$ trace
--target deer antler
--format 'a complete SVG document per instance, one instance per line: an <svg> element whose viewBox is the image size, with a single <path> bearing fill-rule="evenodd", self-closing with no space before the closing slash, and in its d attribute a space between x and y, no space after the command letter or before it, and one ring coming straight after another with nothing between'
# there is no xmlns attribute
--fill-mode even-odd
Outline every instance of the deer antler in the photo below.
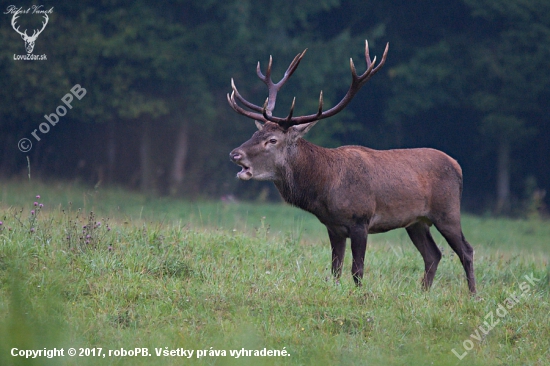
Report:
<svg viewBox="0 0 550 366"><path fill-rule="evenodd" d="M271 56L265 76L260 72L260 65L258 62L257 71L258 77L268 86L269 96L262 107L256 105L249 102L242 97L238 91L233 80L231 81L233 92L227 95L228 101L231 107L237 112L250 118L257 120L275 122L285 129L295 125L303 124L319 120L330 117L338 113L345 108L360 89L372 76L376 74L385 63L389 47L389 42L386 46L381 62L375 67L376 61L376 57L371 61L369 53L368 41L365 41L365 57L367 66L367 70L361 75L357 75L356 69L352 59L350 59L350 65L352 76L352 82L348 91L341 101L335 106L323 112L323 94L321 90L319 101L319 107L317 113L305 116L293 117L293 113L295 104L295 97L292 103L288 116L284 118L271 116L275 105L277 93L292 74L298 66L307 49L297 55L291 63L281 80L275 85L271 79L271 72L272 60ZM235 98L240 102L251 111L245 109L238 105Z"/></svg>
<svg viewBox="0 0 550 366"><path fill-rule="evenodd" d="M258 62L257 69L257 76L265 83L268 88L269 95L263 107L253 104L249 102L241 96L236 87L233 79L231 79L232 91L231 96L227 93L228 102L233 109L239 113L254 119L259 120L266 121L263 116L264 113L271 116L273 110L275 105L277 94L280 89L294 72L308 49L306 49L301 53L297 54L287 69L282 79L278 83L274 83L271 77L272 59L271 55L265 76L261 71L260 62ZM235 98L248 108L259 113L255 113L243 109L236 103Z"/></svg>

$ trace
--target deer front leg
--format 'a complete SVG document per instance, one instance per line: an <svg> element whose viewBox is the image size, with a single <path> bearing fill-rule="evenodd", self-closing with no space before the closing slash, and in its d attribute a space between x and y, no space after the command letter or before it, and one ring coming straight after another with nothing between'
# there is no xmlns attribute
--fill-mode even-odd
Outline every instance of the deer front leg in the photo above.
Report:
<svg viewBox="0 0 550 366"><path fill-rule="evenodd" d="M346 237L344 236L337 235L331 228L327 227L328 232L332 250L332 273L337 283L341 275L344 258L346 242Z"/></svg>
<svg viewBox="0 0 550 366"><path fill-rule="evenodd" d="M351 246L353 258L352 269L352 274L354 281L357 286L361 286L361 282L363 277L364 271L364 259L366 250L367 236L367 231L365 225L357 225L352 227L350 231Z"/></svg>

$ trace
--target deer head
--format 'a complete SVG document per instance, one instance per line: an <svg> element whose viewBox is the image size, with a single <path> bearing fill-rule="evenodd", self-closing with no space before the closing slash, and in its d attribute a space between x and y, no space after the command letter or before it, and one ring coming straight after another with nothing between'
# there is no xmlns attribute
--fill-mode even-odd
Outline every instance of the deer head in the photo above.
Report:
<svg viewBox="0 0 550 366"><path fill-rule="evenodd" d="M44 30L48 22L49 18L47 14L43 14L45 20L42 24L42 29L38 30L34 29L32 36L27 36L27 29L23 32L19 31L19 26L16 27L16 21L20 14L16 12L12 18L11 24L13 28L16 32L20 34L25 43L25 47L28 54L32 53L35 45L35 42L40 33Z"/></svg>

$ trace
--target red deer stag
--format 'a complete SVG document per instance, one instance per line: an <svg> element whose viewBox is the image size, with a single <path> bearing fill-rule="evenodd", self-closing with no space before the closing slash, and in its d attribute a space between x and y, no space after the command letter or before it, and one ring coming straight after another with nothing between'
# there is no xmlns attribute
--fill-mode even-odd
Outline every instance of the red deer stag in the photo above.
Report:
<svg viewBox="0 0 550 366"><path fill-rule="evenodd" d="M472 294L476 292L473 262L474 251L463 235L460 220L460 204L462 189L462 171L458 163L443 152L429 148L401 149L381 151L359 146L344 146L332 149L317 146L301 138L320 120L333 116L345 108L359 90L385 64L389 43L385 49L381 62L375 68L376 58L371 61L367 42L365 52L367 70L359 77L351 58L350 63L352 78L351 86L341 101L333 108L323 111L323 99L321 91L317 113L304 116L293 116L295 98L286 118L272 116L278 91L298 67L305 51L296 56L279 82L275 84L271 78L272 58L264 76L258 62L257 75L267 86L269 95L263 106L252 104L241 96L232 80L232 94L227 96L230 106L237 112L256 121L258 131L247 141L230 153L230 159L243 168L236 176L242 180L252 179L273 181L285 201L315 215L327 228L332 250L332 272L337 281L341 274L347 237L351 239L352 261L352 275L356 285L361 285L368 234L385 232L397 228L405 228L410 238L422 256L425 264L425 272L422 283L425 290L430 288L442 255L428 229L433 223L460 259L466 274L469 289Z"/></svg>

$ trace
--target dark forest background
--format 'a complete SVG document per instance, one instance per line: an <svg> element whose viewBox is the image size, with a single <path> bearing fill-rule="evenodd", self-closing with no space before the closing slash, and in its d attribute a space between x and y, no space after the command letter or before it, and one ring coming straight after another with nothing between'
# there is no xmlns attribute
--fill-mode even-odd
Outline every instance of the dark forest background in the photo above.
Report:
<svg viewBox="0 0 550 366"><path fill-rule="evenodd" d="M463 207L471 212L520 215L544 212L550 181L550 120L548 109L550 98L550 2L546 0L450 0L362 1L314 0L273 1L226 0L134 1L105 0L98 1L19 3L1 1L0 31L0 179L27 179L29 160L33 179L74 181L103 186L116 185L154 195L214 198L231 195L238 199L275 200L279 197L271 183L240 182L234 177L239 168L229 162L228 153L255 132L254 122L234 113L225 100L233 77L243 95L260 106L267 96L265 85L254 75L258 60L265 70L270 54L274 60L274 78L281 77L292 58L305 48L309 49L299 68L281 92L275 115L286 115L293 96L297 97L296 114L309 114L316 110L319 90L323 90L327 108L341 99L350 84L349 60L351 56L360 72L364 71L364 39L368 39L372 56L381 57L386 41L391 44L386 66L364 87L344 113L318 123L307 139L328 148L351 143L382 149L409 147L433 147L444 151L458 160L464 171ZM38 37L33 54L48 56L46 61L14 61L14 55L26 54L23 40L11 27L12 14L4 14L10 4L26 9L36 4L53 10L46 28ZM88 91L81 101L74 97L71 108L38 142L31 134L62 103L61 99L77 83ZM21 30L40 28L42 16L23 13L18 20ZM18 149L18 140L29 138L34 146L25 154Z"/></svg>

